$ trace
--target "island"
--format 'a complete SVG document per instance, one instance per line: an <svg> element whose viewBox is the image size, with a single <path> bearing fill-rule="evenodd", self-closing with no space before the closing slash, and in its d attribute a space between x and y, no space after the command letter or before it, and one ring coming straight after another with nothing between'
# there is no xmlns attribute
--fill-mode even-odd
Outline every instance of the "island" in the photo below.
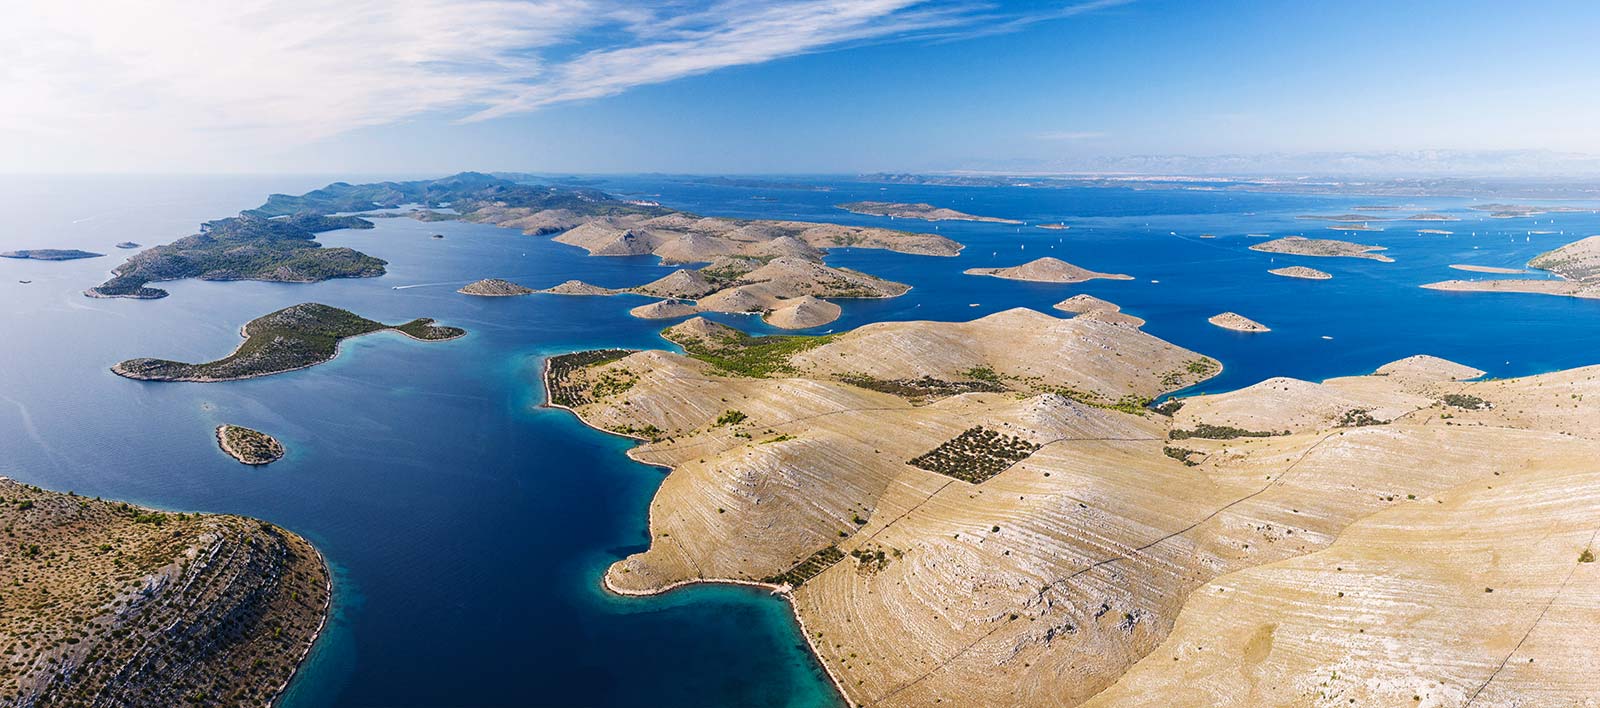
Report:
<svg viewBox="0 0 1600 708"><path fill-rule="evenodd" d="M837 268L803 257L752 258L725 257L697 270L680 269L647 284L624 288L605 288L574 279L537 292L562 295L603 296L626 294L662 298L657 302L630 309L630 315L647 319L667 319L705 312L760 315L768 324L785 329L802 329L826 324L837 319L843 310L837 304L821 299L888 298L905 294L911 287L845 268Z"/></svg>
<svg viewBox="0 0 1600 708"><path fill-rule="evenodd" d="M204 706L270 705L278 698L320 633L329 611L330 575L320 553L302 537L263 521L236 516L165 511L58 492L0 477L0 523L6 530L5 550L0 551L0 584L5 587L5 611L0 613L0 637L5 637L7 670L0 673L0 697L7 705Z"/></svg>
<svg viewBox="0 0 1600 708"><path fill-rule="evenodd" d="M102 257L104 254L74 249L26 249L0 252L0 258L23 259L50 261L59 261L80 259Z"/></svg>
<svg viewBox="0 0 1600 708"><path fill-rule="evenodd" d="M1088 270L1053 257L1045 257L1016 266L997 268L972 268L962 271L966 274L988 276L1006 279L1067 284L1083 282L1096 279L1123 280L1133 280L1132 276L1123 274L1103 273Z"/></svg>
<svg viewBox="0 0 1600 708"><path fill-rule="evenodd" d="M508 281L500 279L484 279L469 284L461 288L457 292L470 295L489 297L500 297L525 295L537 292L533 289Z"/></svg>
<svg viewBox="0 0 1600 708"><path fill-rule="evenodd" d="M1348 213L1337 215L1300 215L1295 218L1305 220L1320 220L1347 223L1362 223L1372 221L1379 221L1386 220L1387 217L1375 216L1353 213Z"/></svg>
<svg viewBox="0 0 1600 708"><path fill-rule="evenodd" d="M1449 267L1453 269L1472 272L1499 274L1521 274L1529 272L1525 269L1465 264L1451 264Z"/></svg>
<svg viewBox="0 0 1600 708"><path fill-rule="evenodd" d="M1262 252L1315 257L1348 257L1369 259L1384 262L1393 262L1393 258L1374 252L1386 250L1385 247L1359 244L1346 241L1327 239L1313 239L1297 236L1289 236L1251 245L1250 250Z"/></svg>
<svg viewBox="0 0 1600 708"><path fill-rule="evenodd" d="M1149 403L1218 374L1217 362L1125 325L1017 309L966 322L883 322L824 336L755 336L695 318L664 331L678 351L596 352L546 369L551 399L590 426L636 439L631 458L670 469L649 508L649 545L608 568L603 583L620 595L650 595L695 582L765 586L788 600L822 666L851 705L1257 705L1269 686L1288 686L1270 704L1333 691L1339 705L1452 704L1480 689L1491 704L1578 703L1592 695L1600 679L1587 669L1598 641L1583 632L1545 632L1518 646L1543 610L1554 627L1581 626L1590 608L1564 587L1593 570L1600 443L1591 433L1600 410L1591 368L1516 379L1476 380L1483 372L1428 356L1407 357L1364 375L1313 382L1278 377L1234 392ZM1463 565L1463 557L1517 560Z"/></svg>
<svg viewBox="0 0 1600 708"><path fill-rule="evenodd" d="M951 209L938 207L925 203L903 203L872 201L859 201L837 204L838 208L857 214L938 221L952 220L1012 224L1022 224L1017 220L973 215Z"/></svg>
<svg viewBox="0 0 1600 708"><path fill-rule="evenodd" d="M254 466L265 465L282 458L285 453L283 445L270 435L245 427L225 424L217 427L215 432L218 443L223 452L243 464Z"/></svg>
<svg viewBox="0 0 1600 708"><path fill-rule="evenodd" d="M1550 272L1559 279L1534 279L1449 280L1421 285L1424 289L1465 292L1490 292L1540 294L1589 299L1600 299L1600 236L1591 236L1536 256L1527 263L1528 267ZM1523 273L1516 269L1475 266L1451 265L1455 269L1491 273Z"/></svg>
<svg viewBox="0 0 1600 708"><path fill-rule="evenodd" d="M141 247L141 245L135 242L129 241L123 241L115 244L115 247L121 249L136 249Z"/></svg>
<svg viewBox="0 0 1600 708"><path fill-rule="evenodd" d="M205 280L259 280L281 282L314 282L334 278L378 276L384 274L386 262L348 248L325 248L314 239L317 233L349 228L373 228L371 221L354 217L301 216L271 219L253 215L243 215L205 223L197 234L138 253L112 271L113 278L85 292L89 297L148 299L166 297L167 291L146 286L152 282L194 278Z"/></svg>
<svg viewBox="0 0 1600 708"><path fill-rule="evenodd" d="M1052 230L1066 230L1071 228L1070 226L1063 223L1045 223L1035 225L1036 228Z"/></svg>
<svg viewBox="0 0 1600 708"><path fill-rule="evenodd" d="M1495 203L1476 205L1467 208L1477 211L1490 212L1490 217L1502 219L1530 217L1548 213L1579 213L1592 210L1583 208L1564 206L1536 206L1517 204Z"/></svg>
<svg viewBox="0 0 1600 708"><path fill-rule="evenodd" d="M1134 327L1142 327L1146 322L1141 318L1123 313L1120 306L1100 298L1085 294L1078 294L1053 305L1053 309L1075 314L1080 318L1098 320L1114 324L1122 324Z"/></svg>
<svg viewBox="0 0 1600 708"><path fill-rule="evenodd" d="M1224 312L1208 318L1208 322L1215 326L1236 331L1250 333L1262 333L1272 331L1268 327L1234 312Z"/></svg>
<svg viewBox="0 0 1600 708"><path fill-rule="evenodd" d="M1312 268L1301 266L1291 266L1283 268L1270 269L1268 273L1285 277L1315 280L1327 280L1333 277L1331 274Z"/></svg>
<svg viewBox="0 0 1600 708"><path fill-rule="evenodd" d="M189 382L222 382L261 377L306 368L332 360L338 355L340 342L348 338L383 331L393 331L415 340L429 342L450 340L466 335L461 328L434 325L431 319L421 318L399 325L388 325L358 316L348 311L317 303L302 303L253 319L240 329L245 341L229 355L216 361L194 364L151 358L130 359L117 364L110 370L121 376L142 381Z"/></svg>
<svg viewBox="0 0 1600 708"><path fill-rule="evenodd" d="M1416 233L1422 234L1445 235L1453 235L1453 231L1438 229L1418 229Z"/></svg>
<svg viewBox="0 0 1600 708"><path fill-rule="evenodd" d="M1458 218L1443 214L1426 212L1411 215L1402 219L1408 221L1457 221Z"/></svg>

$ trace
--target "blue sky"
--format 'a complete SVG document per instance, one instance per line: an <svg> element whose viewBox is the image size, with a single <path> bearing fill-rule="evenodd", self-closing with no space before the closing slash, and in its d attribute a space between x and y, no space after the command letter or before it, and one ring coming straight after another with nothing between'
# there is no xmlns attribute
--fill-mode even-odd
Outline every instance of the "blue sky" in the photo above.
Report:
<svg viewBox="0 0 1600 708"><path fill-rule="evenodd" d="M1600 4L1572 2L1180 2L1172 0L1013 3L978 0L677 0L644 4L606 0L349 0L244 0L197 12L192 4L158 1L119 13L86 0L25 6L0 34L0 101L19 108L0 116L0 171L440 172L464 168L588 172L650 171L744 173L975 170L1072 170L1129 164L1125 156L1355 152L1542 150L1600 154L1600 132L1591 129L1600 94Z"/></svg>

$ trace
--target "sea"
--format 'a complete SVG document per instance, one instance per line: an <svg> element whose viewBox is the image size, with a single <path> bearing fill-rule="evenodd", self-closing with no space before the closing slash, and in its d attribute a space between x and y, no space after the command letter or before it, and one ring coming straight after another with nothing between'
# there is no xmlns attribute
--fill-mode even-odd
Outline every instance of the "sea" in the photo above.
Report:
<svg viewBox="0 0 1600 708"><path fill-rule="evenodd" d="M843 705L806 647L785 601L753 587L691 586L650 598L614 597L599 582L608 564L646 547L648 504L667 471L627 460L629 441L588 429L564 411L542 408L541 364L548 355L598 347L669 348L657 333L670 322L634 320L626 310L647 300L629 296L478 298L455 293L466 282L495 276L539 289L576 277L605 287L641 284L671 272L652 257L603 258L539 237L486 225L381 218L373 230L329 232L318 238L387 260L387 276L306 284L182 281L158 284L172 295L156 301L90 299L81 295L132 252L113 247L122 240L155 246L195 232L199 223L257 206L272 192L299 193L333 182L419 176L295 175L287 176L48 176L0 178L0 249L81 248L106 257L62 262L0 260L0 475L49 488L175 510L232 513L262 518L304 535L321 549L333 568L336 600L328 626L281 702L287 706L727 706L817 708ZM1534 255L1600 231L1594 210L1496 220L1469 198L1275 194L1210 190L887 185L826 176L725 180L665 175L565 177L559 180L705 215L838 222L941 234L967 245L959 257L920 256L859 249L834 250L827 261L914 286L898 299L842 301L844 317L812 333L901 320L964 321L1018 306L1060 315L1050 305L1081 292L1101 297L1148 321L1145 331L1220 360L1225 371L1185 394L1231 390L1280 375L1310 380L1361 374L1410 354L1435 354L1505 378L1600 363L1600 302L1538 295L1438 292L1417 287L1439 279L1496 277L1451 270L1453 262L1518 268ZM424 344L388 332L347 341L337 360L305 370L232 383L137 383L109 372L118 360L146 356L201 362L225 355L239 343L239 326L255 317L298 302L323 302L392 324L423 316L469 330L462 340ZM1016 265L1045 255L1135 278L1064 286L963 275L964 268ZM1382 244L1394 263L1251 252L1249 245L1288 234ZM217 450L212 431L222 422L269 431L288 447L285 459L260 469L240 465ZM920 202L1026 223L929 222L852 214L835 205L856 200ZM1427 211L1455 216L1451 222L1374 221L1369 232L1340 232L1300 215L1356 212L1392 217ZM1227 310L1270 326L1260 335L1221 330L1205 320ZM1333 274L1327 281L1296 280L1266 271L1301 264ZM772 332L753 316L719 315L717 319L754 332Z"/></svg>

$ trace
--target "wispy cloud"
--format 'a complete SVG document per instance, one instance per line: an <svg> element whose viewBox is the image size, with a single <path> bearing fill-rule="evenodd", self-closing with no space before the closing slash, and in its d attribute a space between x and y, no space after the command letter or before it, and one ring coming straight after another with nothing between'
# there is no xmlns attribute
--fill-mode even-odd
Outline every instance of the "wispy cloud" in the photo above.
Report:
<svg viewBox="0 0 1600 708"><path fill-rule="evenodd" d="M729 68L865 43L914 39L940 40L1000 32L1125 2L1037 3L1025 10L1011 10L985 0L666 0L651 4L612 0L236 0L214 3L165 0L112 4L97 0L13 3L0 32L0 130L17 140L93 135L156 141L210 134L223 144L229 136L253 133L301 143L364 127L429 115L475 121L526 112L559 103L607 97L638 87Z"/></svg>

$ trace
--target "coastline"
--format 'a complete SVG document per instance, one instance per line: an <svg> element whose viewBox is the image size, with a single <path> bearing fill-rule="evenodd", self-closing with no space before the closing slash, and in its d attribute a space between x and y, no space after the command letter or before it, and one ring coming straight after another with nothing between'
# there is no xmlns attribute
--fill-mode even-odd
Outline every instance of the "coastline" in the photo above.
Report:
<svg viewBox="0 0 1600 708"><path fill-rule="evenodd" d="M703 584L735 585L759 588L771 591L771 595L781 598L789 608L812 658L828 677L837 694L848 708L858 708L861 704L856 703L845 690L842 680L825 662L808 629L793 598L791 587L749 580L718 578L701 578L680 580L661 587L648 590L630 590L617 587L611 583L609 568L601 574L600 585L604 590L620 597L640 598L660 595L682 587ZM550 356L542 363L541 380L545 388L543 407L568 411L581 425L605 434L646 442L646 438L606 430L591 423L573 408L551 401L549 395ZM633 455L636 446L624 453L631 461L672 472L672 467L640 460ZM653 507L647 510L647 529L653 521Z"/></svg>
<svg viewBox="0 0 1600 708"><path fill-rule="evenodd" d="M334 594L333 589L333 576L331 567L322 551L308 540L301 537L316 554L323 567L327 600L324 605L321 621L301 652L291 673L276 690L269 700L268 707L277 706L290 685L299 674L309 659L310 655L326 629L332 610Z"/></svg>
<svg viewBox="0 0 1600 708"><path fill-rule="evenodd" d="M469 333L464 330L459 335L438 339L425 339L419 338L393 327L384 328L347 337L336 342L333 354L324 359L286 369L221 378L209 377L159 378L139 375L123 370L120 362L109 367L112 373L131 380L151 382L174 383L188 382L197 383L214 383L247 380L302 370L330 362L338 358L342 353L343 341L385 332L394 332L414 341L428 343L452 341L464 337ZM242 342L233 350L218 361L236 355L243 347L246 342ZM244 329L248 324L240 326L240 335L248 342L249 336Z"/></svg>

